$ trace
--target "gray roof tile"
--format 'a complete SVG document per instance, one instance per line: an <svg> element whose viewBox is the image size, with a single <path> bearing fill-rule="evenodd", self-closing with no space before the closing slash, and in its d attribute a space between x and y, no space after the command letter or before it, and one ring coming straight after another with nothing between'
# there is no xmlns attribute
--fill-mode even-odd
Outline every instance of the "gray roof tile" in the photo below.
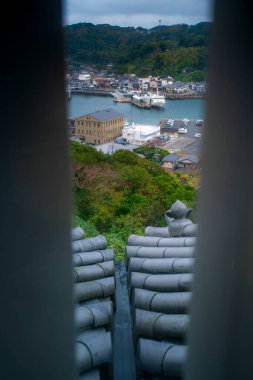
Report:
<svg viewBox="0 0 253 380"><path fill-rule="evenodd" d="M94 113L90 113L89 115L101 121L105 121L121 117L123 117L124 116L120 113L111 108L110 108L95 112Z"/></svg>
<svg viewBox="0 0 253 380"><path fill-rule="evenodd" d="M162 160L162 162L177 162L178 160L178 156L173 154L172 154L165 156Z"/></svg>

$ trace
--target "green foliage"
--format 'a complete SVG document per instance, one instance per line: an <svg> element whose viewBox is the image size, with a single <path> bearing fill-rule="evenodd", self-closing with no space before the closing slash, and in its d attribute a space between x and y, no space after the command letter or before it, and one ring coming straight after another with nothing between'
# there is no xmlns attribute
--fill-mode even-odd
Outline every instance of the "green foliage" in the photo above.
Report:
<svg viewBox="0 0 253 380"><path fill-rule="evenodd" d="M137 148L134 151L139 154L144 155L146 159L156 162L161 162L161 161L165 156L169 155L169 152L163 149L152 146L141 146Z"/></svg>
<svg viewBox="0 0 253 380"><path fill-rule="evenodd" d="M71 145L71 153L72 159L76 160L83 163L90 163L101 162L102 160L106 161L107 160L107 156L102 153L104 152L98 151L93 147L87 145L83 145L77 142L73 141Z"/></svg>
<svg viewBox="0 0 253 380"><path fill-rule="evenodd" d="M90 217L90 221L95 225L97 229L103 233L107 231L111 228L114 216L112 210L109 209L109 207L105 207L102 203L99 208L98 206L96 209L96 213Z"/></svg>
<svg viewBox="0 0 253 380"><path fill-rule="evenodd" d="M136 234L143 235L144 233L144 229L143 224L144 226L145 221L141 215L137 215L133 216L129 214L130 215L121 216L115 220L111 229L110 233L106 233L105 235L108 241L108 245L114 249L116 258L119 259L123 259L125 252L125 245L126 247L128 237L132 234Z"/></svg>
<svg viewBox="0 0 253 380"><path fill-rule="evenodd" d="M120 238L117 234L118 233L104 233L104 235L107 241L107 245L109 249L110 248L114 249L114 254L116 259L119 260L123 260L124 258L125 252L125 248L126 242Z"/></svg>
<svg viewBox="0 0 253 380"><path fill-rule="evenodd" d="M143 234L144 232L143 227L145 223L145 219L139 214L135 215L127 214L129 215L123 215L116 219L115 220L112 227L111 232L113 233L117 233L117 234L120 238L126 242L128 238L131 234Z"/></svg>
<svg viewBox="0 0 253 380"><path fill-rule="evenodd" d="M149 75L170 75L176 78L186 71L188 73L199 72L197 78L205 76L207 61L207 55L211 24L207 22L194 25L177 25L158 27L149 30L142 28L122 27L106 25L95 25L88 23L77 24L64 27L65 40L66 44L66 58L70 64L96 64L101 68L112 62L114 69L117 73L135 73L140 76Z"/></svg>
<svg viewBox="0 0 253 380"><path fill-rule="evenodd" d="M157 163L144 158L139 157L137 153L125 150L117 151L106 160L107 155L94 153L94 148L79 144L72 143L73 162L73 180L75 223L85 221L86 225L85 230L96 234L104 234L108 240L108 245L115 249L115 255L119 258L124 257L124 248L130 234L143 234L145 226L161 226L165 225L163 214L178 199L187 204L187 206L196 209L196 192L191 183L191 177L187 176L167 174ZM142 147L141 152L153 159L155 154L163 155L169 153L161 149L155 150Z"/></svg>
<svg viewBox="0 0 253 380"><path fill-rule="evenodd" d="M137 165L140 160L139 159L138 154L137 156L134 152L127 150L125 150L121 149L123 150L118 150L114 153L112 157L114 162L124 163L128 165Z"/></svg>
<svg viewBox="0 0 253 380"><path fill-rule="evenodd" d="M93 200L92 193L90 189L82 188L75 186L74 189L74 212L84 218L88 218L94 213Z"/></svg>
<svg viewBox="0 0 253 380"><path fill-rule="evenodd" d="M84 231L85 233L85 237L94 237L98 235L99 235L99 233L95 226L90 222L87 222L83 220L80 216L76 215L73 216L73 220L72 222L73 228L77 227L81 227Z"/></svg>
<svg viewBox="0 0 253 380"><path fill-rule="evenodd" d="M195 71L187 73L188 72L184 73L177 74L175 79L178 81L187 82L201 82L205 80L206 75L204 71L198 70L196 71Z"/></svg>

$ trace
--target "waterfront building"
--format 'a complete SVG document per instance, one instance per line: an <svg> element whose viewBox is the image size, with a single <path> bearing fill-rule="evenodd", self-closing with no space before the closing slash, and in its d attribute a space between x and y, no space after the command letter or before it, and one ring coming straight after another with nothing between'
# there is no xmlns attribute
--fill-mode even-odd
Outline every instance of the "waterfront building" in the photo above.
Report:
<svg viewBox="0 0 253 380"><path fill-rule="evenodd" d="M189 85L183 82L178 81L168 85L167 88L167 92L171 93L175 93L179 94L180 93L184 93L189 92Z"/></svg>
<svg viewBox="0 0 253 380"><path fill-rule="evenodd" d="M83 81L90 81L91 77L90 74L86 73L82 73L78 74L78 80Z"/></svg>
<svg viewBox="0 0 253 380"><path fill-rule="evenodd" d="M138 145L142 145L159 136L160 134L160 126L158 125L138 124L133 123L129 125L125 125L125 126L122 132L122 136L126 139L128 143Z"/></svg>
<svg viewBox="0 0 253 380"><path fill-rule="evenodd" d="M70 135L70 137L78 138L90 144L102 144L107 143L112 141L116 138L122 135L122 133L124 122L124 118L122 114L110 108L103 110L68 119L68 123Z"/></svg>

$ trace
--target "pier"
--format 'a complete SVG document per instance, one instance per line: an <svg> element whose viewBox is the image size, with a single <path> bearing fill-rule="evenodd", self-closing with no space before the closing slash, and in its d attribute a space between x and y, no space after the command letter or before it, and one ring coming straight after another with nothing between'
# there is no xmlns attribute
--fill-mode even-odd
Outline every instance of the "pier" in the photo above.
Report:
<svg viewBox="0 0 253 380"><path fill-rule="evenodd" d="M112 96L112 90L106 89L94 89L91 88L87 89L71 89L71 93L75 94L88 95L108 96Z"/></svg>

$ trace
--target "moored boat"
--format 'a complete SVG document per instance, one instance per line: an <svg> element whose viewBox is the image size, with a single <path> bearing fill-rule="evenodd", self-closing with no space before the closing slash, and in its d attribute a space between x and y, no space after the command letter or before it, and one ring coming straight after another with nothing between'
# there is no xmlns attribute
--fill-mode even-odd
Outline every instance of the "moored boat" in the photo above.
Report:
<svg viewBox="0 0 253 380"><path fill-rule="evenodd" d="M132 103L137 106L141 108L151 109L151 100L149 95L147 94L134 94L132 98Z"/></svg>
<svg viewBox="0 0 253 380"><path fill-rule="evenodd" d="M162 109L165 107L166 99L165 101L165 96L160 94L150 94L151 102L151 107L155 108Z"/></svg>

